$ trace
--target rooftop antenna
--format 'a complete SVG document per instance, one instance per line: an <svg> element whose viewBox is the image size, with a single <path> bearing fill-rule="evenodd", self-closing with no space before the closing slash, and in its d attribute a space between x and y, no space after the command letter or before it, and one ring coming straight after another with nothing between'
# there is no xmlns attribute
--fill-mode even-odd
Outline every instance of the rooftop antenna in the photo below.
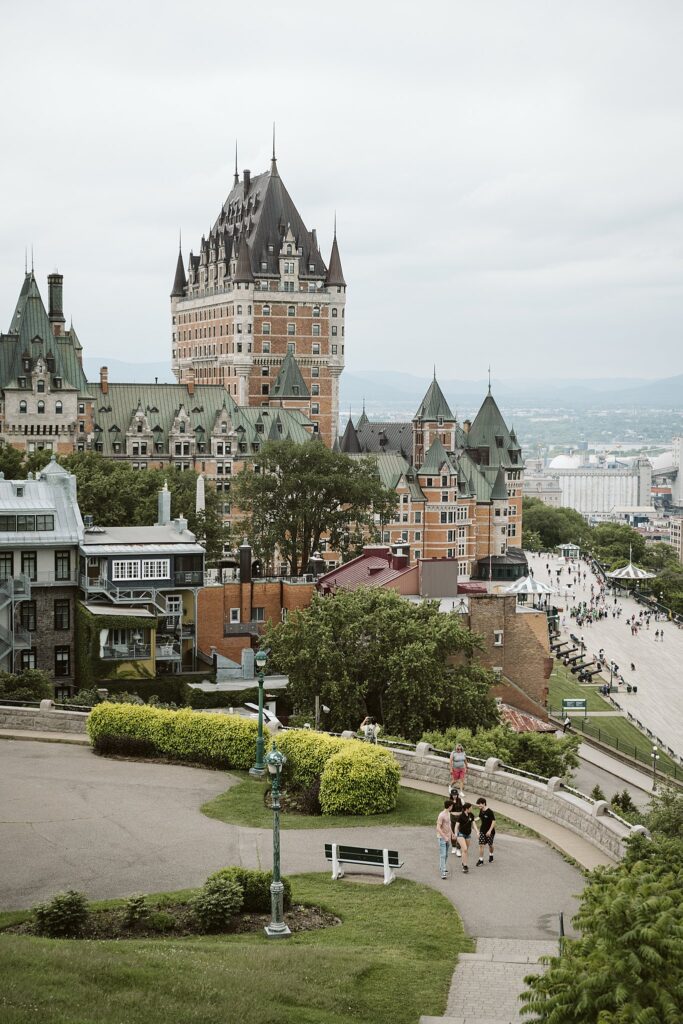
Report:
<svg viewBox="0 0 683 1024"><path fill-rule="evenodd" d="M489 363L488 372L488 394L491 394L491 368Z"/></svg>
<svg viewBox="0 0 683 1024"><path fill-rule="evenodd" d="M33 275L34 271L34 254L33 245L31 245L31 272Z"/></svg>
<svg viewBox="0 0 683 1024"><path fill-rule="evenodd" d="M235 157L234 180L233 185L235 186L239 183L238 162L238 143L236 137L235 142Z"/></svg>
<svg viewBox="0 0 683 1024"><path fill-rule="evenodd" d="M337 230L337 217L336 210L335 208L334 215L334 238L336 238Z"/></svg>
<svg viewBox="0 0 683 1024"><path fill-rule="evenodd" d="M436 381L436 367L434 363L433 368L433 380Z"/></svg>
<svg viewBox="0 0 683 1024"><path fill-rule="evenodd" d="M276 129L275 122L273 122L272 133L272 148L271 171L272 176L277 174L276 155Z"/></svg>
<svg viewBox="0 0 683 1024"><path fill-rule="evenodd" d="M26 245L25 247L25 274L29 273L28 272L28 249Z"/></svg>
<svg viewBox="0 0 683 1024"><path fill-rule="evenodd" d="M183 229L179 228L179 251L182 252L182 230Z"/></svg>

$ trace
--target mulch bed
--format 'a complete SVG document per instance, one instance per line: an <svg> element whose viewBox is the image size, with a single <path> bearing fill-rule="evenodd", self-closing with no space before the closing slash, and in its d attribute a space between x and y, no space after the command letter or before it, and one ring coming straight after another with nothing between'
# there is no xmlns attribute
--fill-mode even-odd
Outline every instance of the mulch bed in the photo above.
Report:
<svg viewBox="0 0 683 1024"><path fill-rule="evenodd" d="M189 905L185 903L174 903L150 908L149 915L144 919L129 927L124 924L124 910L120 908L90 911L86 925L78 939L116 940L187 936L206 934L198 927ZM340 918L315 906L293 905L283 916L292 933L310 931L341 924ZM229 928L210 934L240 934L262 932L271 919L271 914L245 912L235 916ZM4 929L6 933L36 935L31 919Z"/></svg>

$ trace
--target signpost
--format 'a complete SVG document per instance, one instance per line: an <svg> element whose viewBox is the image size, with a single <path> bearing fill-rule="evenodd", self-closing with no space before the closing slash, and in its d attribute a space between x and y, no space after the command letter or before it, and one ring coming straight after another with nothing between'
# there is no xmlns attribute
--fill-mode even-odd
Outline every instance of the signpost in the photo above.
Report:
<svg viewBox="0 0 683 1024"><path fill-rule="evenodd" d="M562 713L564 718L568 711L583 711L585 719L587 716L587 699L572 699L566 698L562 700Z"/></svg>

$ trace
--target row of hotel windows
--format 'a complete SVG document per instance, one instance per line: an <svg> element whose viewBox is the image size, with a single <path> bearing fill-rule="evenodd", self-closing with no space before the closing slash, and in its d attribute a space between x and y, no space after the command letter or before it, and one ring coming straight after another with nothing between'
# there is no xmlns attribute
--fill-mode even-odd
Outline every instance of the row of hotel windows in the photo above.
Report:
<svg viewBox="0 0 683 1024"><path fill-rule="evenodd" d="M239 303L236 307L231 306L224 308L217 308L200 310L193 313L183 313L173 317L173 324L187 324L216 319L234 315L243 316L243 307ZM270 304L262 304L261 316L277 315L277 310L272 314ZM286 315L294 318L297 314L297 307L293 305L288 305ZM312 318L319 318L321 314L321 307L315 304L312 308ZM338 308L334 306L331 310L332 318L338 318ZM252 306L248 304L246 315L252 316ZM342 318L345 314L344 308L342 309ZM39 386L38 390L43 390Z"/></svg>
<svg viewBox="0 0 683 1024"><path fill-rule="evenodd" d="M28 404L26 400L21 400L19 403L19 414L28 414ZM36 410L38 414L45 414L46 408L45 401L39 400L37 403ZM60 401L55 401L54 414L61 415L63 412L63 403Z"/></svg>
<svg viewBox="0 0 683 1024"><path fill-rule="evenodd" d="M54 677L67 677L71 675L70 660L70 646L55 646L54 651ZM22 670L37 669L37 651L34 646L28 650L22 651L20 657L20 666Z"/></svg>
<svg viewBox="0 0 683 1024"><path fill-rule="evenodd" d="M246 333L243 329L243 325L239 322L230 333L227 329L223 332L223 324L219 325L218 333L215 326L185 330L173 332L173 341L183 341L211 337L220 337L232 335L252 334L252 325L248 322ZM272 326L270 322L264 322L262 326L261 334L265 336L271 336ZM320 325L314 324L311 329L311 335L315 338L321 337L321 330ZM287 323L287 336L294 337L297 333L295 324ZM333 325L331 329L331 337L337 337L339 332L337 326ZM342 325L341 336L345 336L345 330Z"/></svg>
<svg viewBox="0 0 683 1024"><path fill-rule="evenodd" d="M460 521L466 521L468 518L468 510L466 506L458 506L455 511L451 510L443 510L440 514L440 524L451 524Z"/></svg>
<svg viewBox="0 0 683 1024"><path fill-rule="evenodd" d="M54 552L54 581L71 581L71 552L67 550ZM21 574L29 577L32 582L37 582L37 552L33 551L20 551ZM14 574L14 552L2 552L0 556L0 582L12 578Z"/></svg>
<svg viewBox="0 0 683 1024"><path fill-rule="evenodd" d="M45 393L46 387L46 383L44 379L38 379L36 382L36 389L38 393ZM52 382L52 386L54 390L61 390L62 386L62 378L58 377L53 377ZM27 378L23 376L19 376L17 382L19 388L24 389L27 387ZM24 366L25 370L30 370L30 361L25 361Z"/></svg>
<svg viewBox="0 0 683 1024"><path fill-rule="evenodd" d="M71 625L71 599L65 599L56 599L53 603L53 630L58 631L69 630ZM19 613L20 623L23 628L30 632L35 632L37 628L37 602L33 600L24 602L20 606ZM41 629L45 629L46 625L44 618L41 618Z"/></svg>
<svg viewBox="0 0 683 1024"><path fill-rule="evenodd" d="M229 355L227 342L224 347L222 343L218 346L214 345L196 346L182 346L172 352L173 359L180 358L199 358L220 355ZM271 354L271 349L270 341L263 340L261 350L263 354ZM319 343L312 343L311 354L315 356L320 355L321 351ZM296 342L287 342L287 353L296 354ZM243 352L243 343L238 341L235 345L235 350L238 354ZM339 350L338 344L331 344L331 355L337 355ZM215 372L210 366L203 371L206 376L212 376ZM248 341L246 352L252 353L252 343ZM344 345L341 345L341 354L344 355ZM195 371L201 376L202 369ZM319 376L319 373L312 373L312 376ZM222 374L224 368L218 367ZM228 375L230 375L230 367L228 367Z"/></svg>
<svg viewBox="0 0 683 1024"><path fill-rule="evenodd" d="M0 514L0 532L45 532L54 531L54 515L50 514L39 514L35 515L27 514L18 515L8 514Z"/></svg>

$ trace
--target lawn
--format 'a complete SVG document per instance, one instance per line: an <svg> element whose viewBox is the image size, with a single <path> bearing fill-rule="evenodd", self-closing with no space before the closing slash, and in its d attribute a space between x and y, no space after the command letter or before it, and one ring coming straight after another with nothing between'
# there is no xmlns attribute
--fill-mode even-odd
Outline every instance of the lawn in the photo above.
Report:
<svg viewBox="0 0 683 1024"><path fill-rule="evenodd" d="M563 699L587 699L587 711L606 711L613 710L612 706L599 694L596 687L579 684L575 676L571 674L570 670L560 663L556 662L549 681L549 706L556 711L560 712Z"/></svg>
<svg viewBox="0 0 683 1024"><path fill-rule="evenodd" d="M192 1024L358 1024L359 1020L385 1024L416 1024L421 1014L442 1015L458 952L473 948L450 901L430 888L400 879L388 887L331 881L327 876L312 874L292 877L294 900L323 906L343 920L340 926L274 941L260 935L117 941L52 940L0 933L0 968L3 978L0 1013L3 1024L28 1024L38 1020L48 1024L166 1024L170 1021ZM0 916L0 927L17 918L16 914Z"/></svg>
<svg viewBox="0 0 683 1024"><path fill-rule="evenodd" d="M281 813L281 828L286 829L324 829L377 826L434 826L438 815L442 809L444 796L400 786L396 809L392 812L368 816L325 815L311 816L293 812ZM263 798L266 785L263 781L255 780L246 773L230 772L240 781L225 792L203 805L201 810L207 816L227 823L267 829L272 828L272 811L265 806ZM498 829L520 835L535 836L533 831L501 815L497 815Z"/></svg>

